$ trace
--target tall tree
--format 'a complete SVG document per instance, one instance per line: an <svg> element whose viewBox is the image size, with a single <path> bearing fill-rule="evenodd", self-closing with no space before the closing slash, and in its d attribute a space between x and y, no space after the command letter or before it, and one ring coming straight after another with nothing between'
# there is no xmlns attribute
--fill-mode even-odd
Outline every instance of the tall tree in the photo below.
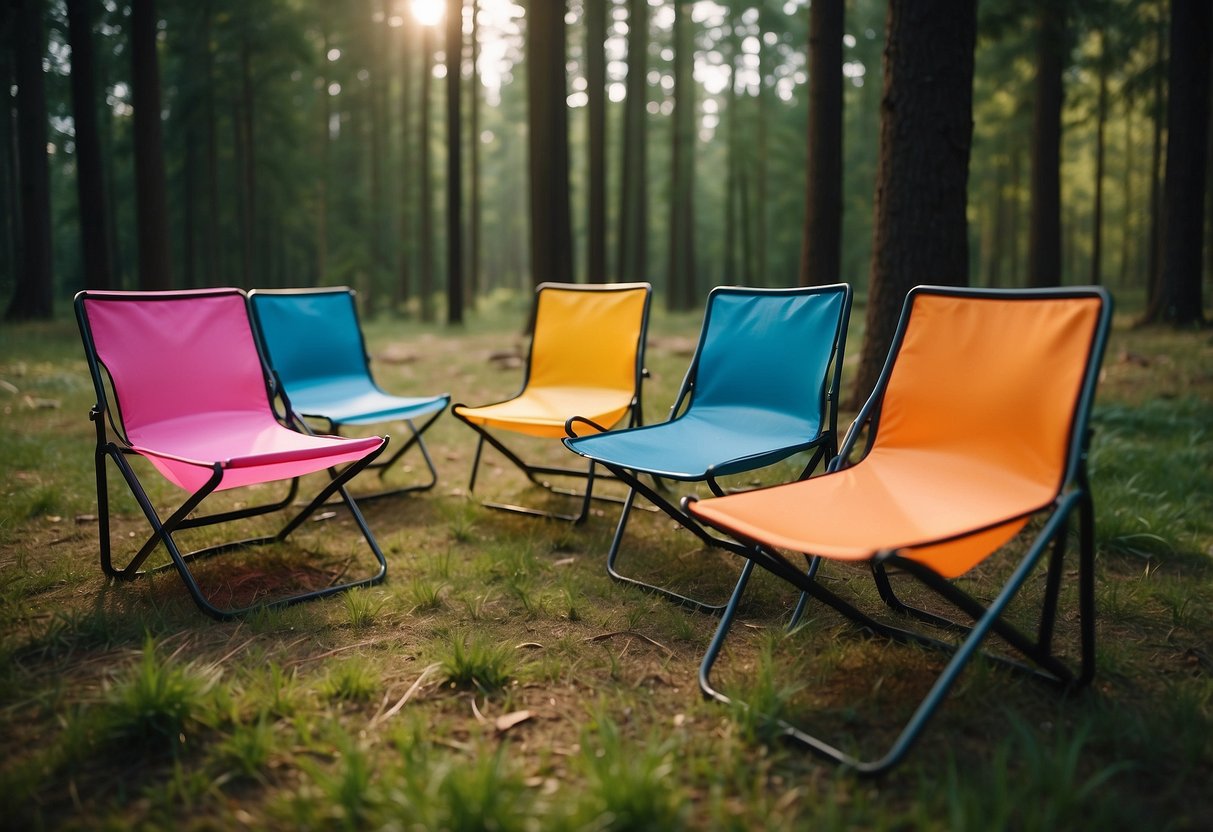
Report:
<svg viewBox="0 0 1213 832"><path fill-rule="evenodd" d="M318 80L319 111L318 128L319 170L316 180L316 206L315 227L316 231L315 266L318 281L325 281L328 269L329 227L328 210L331 155L330 123L332 116L331 98L329 89L330 81L328 74L329 54L329 31L321 23L321 54L319 62L321 69Z"/></svg>
<svg viewBox="0 0 1213 832"><path fill-rule="evenodd" d="M0 272L5 283L18 273L18 241L20 234L20 200L18 196L15 126L13 115L13 101L11 91L16 86L14 60L15 49L11 48L16 28L16 9L10 6L0 6L0 105Z"/></svg>
<svg viewBox="0 0 1213 832"><path fill-rule="evenodd" d="M976 24L976 0L926 4L910 0L890 0L887 17L879 159L875 196L875 223L865 336L851 401L857 406L870 394L883 366L906 293L916 284L966 285L968 281L969 258L966 219L966 194L972 130L972 88Z"/></svg>
<svg viewBox="0 0 1213 832"><path fill-rule="evenodd" d="M158 18L153 0L131 0L131 19L132 91L134 111L134 144L139 263L139 288L145 290L164 290L172 286L168 225L166 183L161 122L161 98L157 40Z"/></svg>
<svg viewBox="0 0 1213 832"><path fill-rule="evenodd" d="M738 239L738 219L740 180L739 171L739 121L737 89L741 50L734 7L730 2L726 8L726 35L724 41L729 62L729 78L726 92L725 115L726 168L725 183L724 240L724 269L722 282L727 283L743 282L748 284L748 279L739 281L740 273L737 257Z"/></svg>
<svg viewBox="0 0 1213 832"><path fill-rule="evenodd" d="M627 73L624 115L619 216L620 228L619 239L620 253L617 267L620 281L642 281L648 279L647 252L648 219L646 106L647 102L647 54L649 39L649 16L647 0L628 0Z"/></svg>
<svg viewBox="0 0 1213 832"><path fill-rule="evenodd" d="M531 0L527 10L526 55L527 67L529 172L530 183L531 255L532 281L536 284L546 281L571 281L574 275L569 191L569 156L567 126L566 83L565 2L553 0Z"/></svg>
<svg viewBox="0 0 1213 832"><path fill-rule="evenodd" d="M693 25L690 4L684 0L676 0L674 7L674 44L672 136L670 202L670 233L668 283L666 296L667 308L673 310L690 310L695 304L694 190L695 122L695 99L692 75L694 52Z"/></svg>
<svg viewBox="0 0 1213 832"><path fill-rule="evenodd" d="M49 319L53 312L53 280L49 166L47 155L47 108L42 63L46 43L42 0L15 0L13 31L15 74L17 86L17 151L21 222L20 258L15 281L15 290L4 317L10 320Z"/></svg>
<svg viewBox="0 0 1213 832"><path fill-rule="evenodd" d="M401 152L400 201L400 236L399 268L396 286L396 301L398 305L406 305L411 296L414 251L413 240L413 209L416 190L417 172L413 158L414 139L412 122L413 112L413 88L414 84L413 59L416 48L415 26L412 15L406 13L402 19L400 85Z"/></svg>
<svg viewBox="0 0 1213 832"><path fill-rule="evenodd" d="M1035 104L1031 143L1031 203L1029 225L1028 284L1037 287L1060 285L1062 274L1060 171L1061 122L1066 42L1065 5L1051 0L1037 0L1037 54Z"/></svg>
<svg viewBox="0 0 1213 832"><path fill-rule="evenodd" d="M480 147L481 123L480 36L479 26L480 0L471 0L471 75L469 85L469 117L470 229L468 275L468 305L474 309L476 300L482 291L482 193Z"/></svg>
<svg viewBox="0 0 1213 832"><path fill-rule="evenodd" d="M71 83L75 134L77 185L83 262L84 286L90 289L108 289L113 285L107 235L107 207L103 182L103 167L98 123L94 68L92 0L67 0L67 12L71 50Z"/></svg>
<svg viewBox="0 0 1213 832"><path fill-rule="evenodd" d="M607 11L607 0L585 0L585 62L586 66L588 137L589 142L588 165L587 232L587 281L591 283L607 283L606 238L607 196L606 189L607 164L606 155L606 58L605 51Z"/></svg>
<svg viewBox="0 0 1213 832"><path fill-rule="evenodd" d="M1164 231L1159 292L1150 309L1151 317L1179 327L1204 323L1202 291L1204 213L1209 121L1210 51L1213 44L1213 6L1206 0L1173 0L1170 42L1169 96L1167 122L1167 142L1163 213Z"/></svg>
<svg viewBox="0 0 1213 832"><path fill-rule="evenodd" d="M844 0L815 0L810 7L809 62L809 106L806 209L799 278L800 285L822 285L840 280L841 270L842 214L843 88L842 84Z"/></svg>
<svg viewBox="0 0 1213 832"><path fill-rule="evenodd" d="M462 258L463 237L462 218L462 127L461 101L463 40L462 36L463 0L448 0L446 18L446 41L445 45L447 100L447 180L446 184L447 206L447 323L454 325L462 324L464 293Z"/></svg>
<svg viewBox="0 0 1213 832"><path fill-rule="evenodd" d="M241 229L242 249L241 270L243 285L251 287L256 279L255 250L258 226L257 147L255 136L255 114L256 98L253 80L253 46L251 42L251 28L255 25L252 12L245 5L238 16L238 61L240 73L240 93L236 103L233 123L236 146L240 162Z"/></svg>
<svg viewBox="0 0 1213 832"><path fill-rule="evenodd" d="M1155 55L1157 68L1154 74L1152 109L1153 134L1150 177L1150 228L1147 252L1147 295L1150 307L1160 294L1159 285L1161 272L1162 204L1162 166L1163 132L1166 110L1165 76L1161 69L1167 59L1166 49L1167 31L1167 0L1157 0L1155 26ZM1147 309L1147 318L1151 315Z"/></svg>
<svg viewBox="0 0 1213 832"><path fill-rule="evenodd" d="M418 291L421 321L428 322L434 321L433 297L434 285L434 212L433 179L430 142L432 83L434 52L431 25L421 25L422 70L420 78L420 105L418 111L418 144L419 148L418 169L421 186L421 217L419 230L420 252Z"/></svg>
<svg viewBox="0 0 1213 832"><path fill-rule="evenodd" d="M1094 176L1095 183L1093 206L1090 282L1094 284L1102 284L1102 237L1104 192L1103 187L1105 168L1105 141L1108 112L1108 86L1110 69L1108 54L1106 29L1101 27L1098 35L1099 53L1097 66L1098 78L1098 87L1096 107L1096 156Z"/></svg>

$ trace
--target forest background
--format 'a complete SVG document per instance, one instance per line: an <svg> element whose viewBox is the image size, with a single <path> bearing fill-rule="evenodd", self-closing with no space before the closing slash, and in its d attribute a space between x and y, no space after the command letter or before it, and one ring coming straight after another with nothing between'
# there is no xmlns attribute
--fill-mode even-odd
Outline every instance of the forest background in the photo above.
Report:
<svg viewBox="0 0 1213 832"><path fill-rule="evenodd" d="M881 162L897 148L881 140L882 108L895 116L886 85L892 33L933 25L910 4L792 0L581 0L517 3L501 0L134 0L18 0L0 11L0 70L8 98L0 117L0 297L10 297L9 319L45 317L79 288L346 285L358 288L366 313L441 318L456 323L489 293L550 280L650 280L673 309L696 309L711 286L851 282L861 293L885 276L872 257ZM1171 28L1172 4L1161 0L988 0L976 5L971 74L971 149L960 172L966 262L932 257L933 239L915 242L927 255L915 281L998 286L1102 283L1149 303L1147 315L1200 322L1211 259L1208 99L1208 10L1188 0L1173 4L1187 22ZM1187 261L1185 309L1158 308L1166 243L1162 219L1169 138L1174 134L1198 145L1177 177L1189 185L1181 215L1196 226L1196 262ZM1195 129L1169 127L1167 109L1176 77L1204 83L1177 115ZM965 31L939 62L965 77ZM811 99L834 122L812 150ZM831 223L815 232L805 209L825 195ZM1195 56L1175 54L1174 37L1199 37ZM811 85L810 61L824 59L823 86ZM807 187L815 156L829 173ZM811 253L837 249L814 268ZM964 123L965 94L953 104Z"/></svg>

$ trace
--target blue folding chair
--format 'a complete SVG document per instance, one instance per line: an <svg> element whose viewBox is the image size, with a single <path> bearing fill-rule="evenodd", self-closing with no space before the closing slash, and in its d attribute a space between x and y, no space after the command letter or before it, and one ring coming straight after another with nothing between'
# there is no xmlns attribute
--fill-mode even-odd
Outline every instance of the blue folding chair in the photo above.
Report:
<svg viewBox="0 0 1213 832"><path fill-rule="evenodd" d="M389 459L371 465L382 481L390 468L411 448L417 446L429 471L428 481L360 496L362 500L407 492L432 489L437 480L437 472L422 436L449 404L449 394L407 398L386 393L377 385L370 371L370 360L357 314L354 291L345 287L314 289L280 290L252 290L248 297L260 342L279 386L298 422L306 428L306 418L325 423L324 431L338 436L343 428L403 420L412 434ZM418 427L415 421L426 418Z"/></svg>
<svg viewBox="0 0 1213 832"><path fill-rule="evenodd" d="M789 289L716 288L710 293L697 348L667 422L577 437L577 423L602 428L578 416L567 421L565 445L573 452L602 465L630 486L608 555L608 572L612 577L705 612L721 612L726 605L701 601L620 573L615 566L637 492L710 545L736 551L739 544L710 535L700 524L661 494L661 479L705 483L716 496L726 493L717 479L769 466L800 452L813 452L800 477L804 478L837 453L837 398L852 294L847 284ZM652 477L657 488L642 482L641 475Z"/></svg>

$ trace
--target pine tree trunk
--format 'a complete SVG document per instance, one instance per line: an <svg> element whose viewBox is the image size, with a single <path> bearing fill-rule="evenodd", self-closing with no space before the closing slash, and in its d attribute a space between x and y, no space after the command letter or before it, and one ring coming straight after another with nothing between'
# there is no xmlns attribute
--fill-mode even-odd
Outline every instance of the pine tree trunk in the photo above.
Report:
<svg viewBox="0 0 1213 832"><path fill-rule="evenodd" d="M462 254L463 241L462 222L462 129L461 116L462 58L462 14L463 0L447 0L445 54L446 58L447 114L447 180L446 184L447 206L447 324L460 326L463 322L463 302L464 296Z"/></svg>
<svg viewBox="0 0 1213 832"><path fill-rule="evenodd" d="M479 28L480 0L471 0L472 8L470 98L469 104L470 194L470 231L468 295L466 299L468 307L474 310L478 298L483 291L482 242L482 195L480 154L481 88L479 67L480 55L480 35Z"/></svg>
<svg viewBox="0 0 1213 832"><path fill-rule="evenodd" d="M799 283L804 286L829 284L838 281L841 275L843 108L843 90L842 81L844 10L844 0L816 0L810 7L809 52L809 107L806 211L801 257Z"/></svg>
<svg viewBox="0 0 1213 832"><path fill-rule="evenodd" d="M858 407L871 393L887 355L907 291L917 284L967 285L969 257L966 218L967 181L972 133L972 87L976 21L976 0L946 4L928 4L910 0L891 0L887 19L879 161L876 186L873 256L866 313L866 331L851 403Z"/></svg>
<svg viewBox="0 0 1213 832"><path fill-rule="evenodd" d="M171 288L173 284L170 264L167 195L162 135L160 82L157 52L157 16L153 0L132 0L131 13L132 94L134 110L134 145L139 256L139 288L145 290L162 290Z"/></svg>
<svg viewBox="0 0 1213 832"><path fill-rule="evenodd" d="M569 157L567 127L565 48L565 2L546 1L529 4L526 40L530 198L531 278L535 285L547 281L572 281L574 276L569 195Z"/></svg>
<svg viewBox="0 0 1213 832"><path fill-rule="evenodd" d="M649 17L647 0L628 0L628 68L624 114L621 194L619 211L620 221L620 253L618 267L620 281L642 281L648 279L647 254L648 219L646 106L647 102L647 51L649 40Z"/></svg>
<svg viewBox="0 0 1213 832"><path fill-rule="evenodd" d="M606 68L605 45L607 26L607 0L585 0L587 106L589 150L588 157L587 265L586 278L589 283L604 283L608 281L606 257L606 223L607 207L606 178Z"/></svg>
<svg viewBox="0 0 1213 832"><path fill-rule="evenodd" d="M87 289L113 289L111 262L106 234L107 215L99 130L96 110L97 102L94 66L92 0L67 0L67 10L70 44L72 49L71 66L72 107L75 132L77 187L82 248L84 285Z"/></svg>
<svg viewBox="0 0 1213 832"><path fill-rule="evenodd" d="M1167 125L1166 174L1163 205L1164 233L1158 319L1177 327L1203 324L1202 276L1206 157L1208 146L1210 82L1209 56L1213 38L1213 6L1206 0L1173 0L1170 44L1169 97Z"/></svg>
<svg viewBox="0 0 1213 832"><path fill-rule="evenodd" d="M53 313L53 278L49 165L47 155L47 108L42 63L46 40L43 25L43 2L39 0L19 0L15 12L15 77L17 84L16 112L18 173L21 222L20 253L15 280L15 290L5 314L7 320L49 319Z"/></svg>
<svg viewBox="0 0 1213 832"><path fill-rule="evenodd" d="M415 250L412 233L414 224L413 208L416 192L417 169L414 165L413 150L414 139L412 89L414 84L413 71L413 50L416 43L415 30L410 13L403 18L400 79L401 145L400 203L400 239L399 268L396 286L396 301L398 306L406 306L411 297L413 265Z"/></svg>
<svg viewBox="0 0 1213 832"><path fill-rule="evenodd" d="M1041 0L1038 16L1036 89L1032 138L1031 187L1031 207L1029 221L1028 284L1037 288L1061 285L1062 271L1060 176L1061 114L1062 110L1065 30L1064 9L1052 0Z"/></svg>
<svg viewBox="0 0 1213 832"><path fill-rule="evenodd" d="M433 45L430 26L421 26L422 66L418 132L419 154L418 164L421 186L420 257L418 290L420 306L420 319L425 322L432 322L435 317L433 305L434 277L434 217L433 174L431 168L430 136L433 60Z"/></svg>
<svg viewBox="0 0 1213 832"><path fill-rule="evenodd" d="M1161 241L1163 232L1162 199L1162 135L1166 109L1166 93L1163 72L1155 72L1155 81L1153 101L1153 137L1151 171L1151 219L1149 237L1146 281L1147 295L1147 309L1144 316L1145 321L1156 317L1161 299ZM1159 0L1157 7L1156 36L1156 57L1159 65L1163 65L1166 59L1166 38L1167 2Z"/></svg>
<svg viewBox="0 0 1213 832"><path fill-rule="evenodd" d="M691 11L685 0L678 0L674 6L674 81L673 94L670 220L669 281L666 300L668 309L686 311L695 306L694 212L695 95L691 74L694 48Z"/></svg>
<svg viewBox="0 0 1213 832"><path fill-rule="evenodd" d="M1108 75L1106 35L1101 31L1099 35L1100 46L1099 84L1098 88L1095 185L1093 210L1092 253L1090 280L1092 284L1102 284L1102 235L1103 213L1103 184L1105 165L1105 139L1108 103Z"/></svg>

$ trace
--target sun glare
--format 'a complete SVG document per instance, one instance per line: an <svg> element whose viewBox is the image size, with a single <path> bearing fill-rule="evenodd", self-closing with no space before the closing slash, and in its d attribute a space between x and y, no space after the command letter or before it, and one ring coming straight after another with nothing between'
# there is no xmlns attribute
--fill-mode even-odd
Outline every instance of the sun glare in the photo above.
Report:
<svg viewBox="0 0 1213 832"><path fill-rule="evenodd" d="M422 26L434 26L441 22L445 13L445 0L411 0L411 10L414 17Z"/></svg>

